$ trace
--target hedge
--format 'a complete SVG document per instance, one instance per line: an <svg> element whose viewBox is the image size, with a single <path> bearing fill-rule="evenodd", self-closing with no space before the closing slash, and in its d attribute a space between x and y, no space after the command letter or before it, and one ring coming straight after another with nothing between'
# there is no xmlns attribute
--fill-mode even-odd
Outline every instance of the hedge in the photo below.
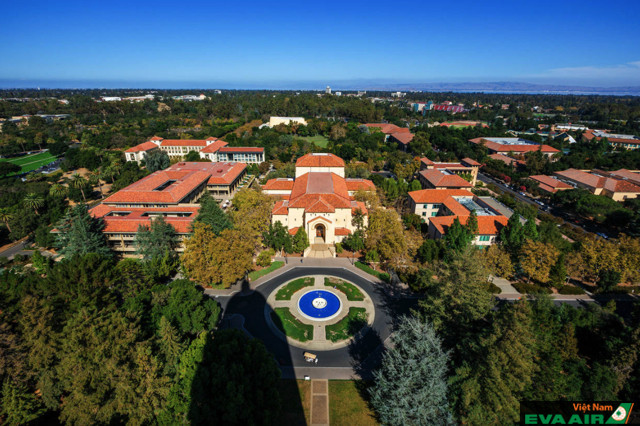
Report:
<svg viewBox="0 0 640 426"><path fill-rule="evenodd" d="M283 261L273 261L269 267L259 270L253 271L248 274L249 281L253 281L271 272L272 272L281 267L285 265Z"/></svg>
<svg viewBox="0 0 640 426"><path fill-rule="evenodd" d="M564 285L559 287L558 288L558 292L559 294L568 295L578 295L585 294L585 291L581 288L576 286L568 285Z"/></svg>
<svg viewBox="0 0 640 426"><path fill-rule="evenodd" d="M527 283L517 282L512 284L513 286L518 292L530 294L535 293L545 293L549 294L552 293L551 289L544 287L542 287L532 283Z"/></svg>
<svg viewBox="0 0 640 426"><path fill-rule="evenodd" d="M367 273L376 277L385 282L390 282L390 275L387 273L380 272L375 270L368 265L359 261L355 263L355 266Z"/></svg>

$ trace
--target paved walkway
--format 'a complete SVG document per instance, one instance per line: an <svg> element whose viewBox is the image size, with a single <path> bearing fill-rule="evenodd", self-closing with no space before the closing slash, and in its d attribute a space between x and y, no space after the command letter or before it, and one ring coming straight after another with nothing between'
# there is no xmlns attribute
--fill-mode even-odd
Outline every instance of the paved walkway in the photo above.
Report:
<svg viewBox="0 0 640 426"><path fill-rule="evenodd" d="M329 399L328 380L324 379L315 379L311 381L311 399L310 410L311 426L327 426L330 424L329 413Z"/></svg>

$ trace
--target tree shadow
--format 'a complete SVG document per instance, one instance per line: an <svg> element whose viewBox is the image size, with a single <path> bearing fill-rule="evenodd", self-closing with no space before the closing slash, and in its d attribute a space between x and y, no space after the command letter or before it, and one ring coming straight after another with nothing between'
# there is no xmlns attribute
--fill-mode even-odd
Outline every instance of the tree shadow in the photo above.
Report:
<svg viewBox="0 0 640 426"><path fill-rule="evenodd" d="M251 289L247 280L243 280L241 290L226 300L219 298L223 311L220 325L220 329L239 329L252 338L258 339L265 345L266 349L280 369L281 376L278 389L273 389L274 393L279 393L282 404L282 408L280 416L272 424L306 425L305 406L309 404L308 400L303 404L301 392L308 387L308 382L300 382L294 379L282 378L282 370L293 366L293 355L302 358L302 349L299 354L292 354L291 349L287 342L274 333L267 322L265 314L271 317L274 326L280 329L284 329L278 315L270 315L273 311L266 301L265 297L259 292ZM306 393L306 399L311 397Z"/></svg>

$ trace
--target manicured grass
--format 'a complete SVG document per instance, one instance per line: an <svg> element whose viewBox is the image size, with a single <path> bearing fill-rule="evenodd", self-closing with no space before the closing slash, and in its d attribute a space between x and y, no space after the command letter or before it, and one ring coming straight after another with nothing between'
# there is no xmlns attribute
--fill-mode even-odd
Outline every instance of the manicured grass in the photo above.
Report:
<svg viewBox="0 0 640 426"><path fill-rule="evenodd" d="M317 136L313 136L301 137L301 138L313 143L317 146L318 146L322 148L326 148L329 142L327 138L321 135L315 135Z"/></svg>
<svg viewBox="0 0 640 426"><path fill-rule="evenodd" d="M325 327L327 339L333 342L335 342L349 338L356 334L360 329L366 325L368 316L365 308L361 308L351 307L346 317L334 324L328 325Z"/></svg>
<svg viewBox="0 0 640 426"><path fill-rule="evenodd" d="M388 273L385 273L379 272L375 270L366 264L363 263L359 261L355 263L355 266L367 273L371 274L371 275L375 276L381 280L386 282L390 282L390 277Z"/></svg>
<svg viewBox="0 0 640 426"><path fill-rule="evenodd" d="M305 287L314 286L314 278L310 277L305 277L294 280L287 284L278 291L275 298L277 300L290 300L292 295L299 290Z"/></svg>
<svg viewBox="0 0 640 426"><path fill-rule="evenodd" d="M363 387L362 381L342 380L329 380L329 403L330 421L332 425L364 426L377 425L374 412L370 408L367 402L363 397L359 388Z"/></svg>
<svg viewBox="0 0 640 426"><path fill-rule="evenodd" d="M249 281L253 281L285 265L283 261L273 261L269 267L259 270L250 272L248 275Z"/></svg>
<svg viewBox="0 0 640 426"><path fill-rule="evenodd" d="M310 381L301 380L281 379L279 387L279 392L282 402L282 410L280 418L274 423L280 425L306 425L310 424Z"/></svg>
<svg viewBox="0 0 640 426"><path fill-rule="evenodd" d="M360 301L364 300L364 296L360 290L357 287L350 283L336 278L329 277L325 277L325 286L334 287L338 290L344 293L349 301Z"/></svg>
<svg viewBox="0 0 640 426"><path fill-rule="evenodd" d="M289 308L280 307L282 308L275 308L273 312L271 312L271 317L275 325L284 333L289 337L302 342L308 341L313 339L313 325L304 324L292 315Z"/></svg>
<svg viewBox="0 0 640 426"><path fill-rule="evenodd" d="M29 171L34 170L40 167L48 164L56 160L56 157L48 152L44 152L36 154L20 157L4 159L0 159L0 161L4 161L9 162L16 165L21 166L22 170L18 173L24 173Z"/></svg>

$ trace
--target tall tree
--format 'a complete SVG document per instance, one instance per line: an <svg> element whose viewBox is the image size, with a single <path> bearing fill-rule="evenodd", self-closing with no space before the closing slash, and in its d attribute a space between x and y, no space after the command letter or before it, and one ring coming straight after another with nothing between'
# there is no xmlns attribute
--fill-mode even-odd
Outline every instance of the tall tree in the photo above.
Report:
<svg viewBox="0 0 640 426"><path fill-rule="evenodd" d="M0 208L0 220L4 223L7 228L7 229L11 234L11 229L9 225L9 221L11 221L14 217L14 216L10 211L8 208L2 207L4 208Z"/></svg>
<svg viewBox="0 0 640 426"><path fill-rule="evenodd" d="M56 246L60 249L60 253L67 257L72 257L76 255L83 255L89 253L95 253L110 256L111 252L107 245L105 237L102 232L104 228L104 223L101 219L93 218L88 212L86 204L78 204L68 210L64 217L56 226L57 231L56 240Z"/></svg>
<svg viewBox="0 0 640 426"><path fill-rule="evenodd" d="M28 208L33 209L37 216L39 214L38 209L44 205L44 199L39 195L35 193L28 193L23 200L23 204Z"/></svg>
<svg viewBox="0 0 640 426"><path fill-rule="evenodd" d="M394 258L399 257L407 257L408 250L401 219L397 212L393 209L388 209L378 208L370 212L369 219L369 224L366 233L365 245L368 251L375 250L380 256L382 261L389 261Z"/></svg>
<svg viewBox="0 0 640 426"><path fill-rule="evenodd" d="M173 251L177 244L176 236L176 232L173 226L165 221L161 215L151 221L150 226L144 225L139 225L134 241L137 249L137 253L145 260L149 260L162 257L167 253Z"/></svg>
<svg viewBox="0 0 640 426"><path fill-rule="evenodd" d="M215 200L207 193L199 199L200 208L194 222L200 222L210 226L214 233L218 235L225 229L231 229L233 226L231 221L227 214L221 209L216 200Z"/></svg>
<svg viewBox="0 0 640 426"><path fill-rule="evenodd" d="M69 184L72 187L80 190L84 201L86 204L86 197L84 192L84 188L87 184L87 180L79 174L78 173L74 173L71 177Z"/></svg>
<svg viewBox="0 0 640 426"><path fill-rule="evenodd" d="M446 379L448 356L441 346L441 342L432 326L428 323L423 323L413 317L405 317L400 322L397 330L393 336L393 346L384 353L381 368L374 373L375 384L370 391L372 405L383 424L392 425L424 424L435 425L444 425L453 424L447 401L447 383Z"/></svg>
<svg viewBox="0 0 640 426"><path fill-rule="evenodd" d="M309 239L304 227L300 226L296 232L293 239L293 247L294 251L300 253L304 251L309 245Z"/></svg>
<svg viewBox="0 0 640 426"><path fill-rule="evenodd" d="M163 170L170 166L170 159L167 152L158 149L147 153L144 159L147 170L152 173L159 170Z"/></svg>
<svg viewBox="0 0 640 426"><path fill-rule="evenodd" d="M63 185L59 183L55 183L50 187L49 191L49 194L55 197L60 197L65 196L67 192L67 188Z"/></svg>
<svg viewBox="0 0 640 426"><path fill-rule="evenodd" d="M522 245L520 259L520 265L524 273L531 278L542 283L548 283L550 278L550 273L552 268L558 260L559 252L553 245L534 241L528 240Z"/></svg>
<svg viewBox="0 0 640 426"><path fill-rule="evenodd" d="M448 227L444 239L447 250L447 254L451 254L460 253L466 250L470 245L474 237L474 235L468 227L461 224L457 216L450 227Z"/></svg>

